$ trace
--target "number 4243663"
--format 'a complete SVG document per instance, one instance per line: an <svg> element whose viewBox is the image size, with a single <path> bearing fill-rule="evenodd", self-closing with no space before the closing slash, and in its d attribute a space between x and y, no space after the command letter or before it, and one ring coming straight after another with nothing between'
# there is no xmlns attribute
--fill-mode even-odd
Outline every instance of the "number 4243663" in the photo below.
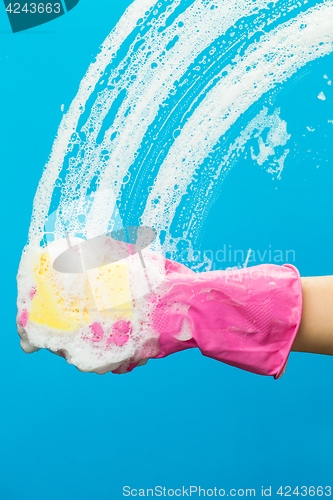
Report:
<svg viewBox="0 0 333 500"><path fill-rule="evenodd" d="M53 13L57 14L61 12L61 7L60 3L50 4L52 3L26 3L22 6L18 3L14 3L12 7L12 3L9 3L6 9L7 12L12 14L29 13L33 14L36 13Z"/></svg>
<svg viewBox="0 0 333 500"><path fill-rule="evenodd" d="M278 489L277 494L283 496L290 496L294 495L299 496L297 495L304 496L331 496L331 486L324 486L326 487L320 486L316 487L312 486L309 487L305 486L300 486L302 487L297 486L293 489L289 486L282 487L282 486Z"/></svg>

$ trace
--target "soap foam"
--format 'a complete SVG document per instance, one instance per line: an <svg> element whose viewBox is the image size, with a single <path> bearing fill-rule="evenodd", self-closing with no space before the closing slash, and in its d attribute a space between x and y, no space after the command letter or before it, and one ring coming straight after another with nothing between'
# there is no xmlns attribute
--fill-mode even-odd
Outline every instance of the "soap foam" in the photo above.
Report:
<svg viewBox="0 0 333 500"><path fill-rule="evenodd" d="M227 0L220 2L197 0L192 2L135 0L102 45L101 50L81 81L78 92L62 120L35 197L28 242L23 252L18 275L18 329L26 352L45 347L65 357L83 371L127 370L134 358L144 360L159 353L158 333L151 319L160 296L168 290L165 255L178 249L181 242L191 249L225 176L233 164L231 160L255 136L258 140L259 152L251 154L261 168L269 158L274 158L275 167L267 167L266 171L280 179L289 149L279 150L288 143L287 125L279 116L279 109L270 114L265 106L232 144L221 145L226 134L242 115L262 96L285 82L308 62L331 53L333 45L333 1L315 4L306 0L272 3L260 0L254 2ZM157 238L143 254L144 263L131 257L113 267L104 266L77 275L55 271L53 263L57 256L73 245L132 224L153 227L157 232ZM184 341L191 339L191 325L184 320L177 338ZM218 146L222 152L217 161L212 155ZM267 126L269 130L265 143L260 135Z"/></svg>

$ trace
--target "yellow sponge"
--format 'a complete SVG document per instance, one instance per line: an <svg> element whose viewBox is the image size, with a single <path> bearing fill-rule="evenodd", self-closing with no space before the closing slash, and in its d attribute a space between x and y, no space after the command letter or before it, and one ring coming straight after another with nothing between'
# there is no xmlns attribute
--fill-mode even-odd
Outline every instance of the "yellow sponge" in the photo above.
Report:
<svg viewBox="0 0 333 500"><path fill-rule="evenodd" d="M84 321L85 323L89 323L89 313L80 311L79 304L73 300L68 304L62 291L56 282L55 273L52 267L48 253L41 254L40 260L35 267L34 274L36 285L36 293L33 298L32 303L31 310L29 314L29 320L37 323L44 324L53 328L69 332L77 329L80 322Z"/></svg>
<svg viewBox="0 0 333 500"><path fill-rule="evenodd" d="M102 311L107 309L116 308L119 310L128 311L132 309L132 305L129 282L128 265L118 262L87 271L87 274L98 311Z"/></svg>
<svg viewBox="0 0 333 500"><path fill-rule="evenodd" d="M36 284L36 293L33 298L29 317L30 321L48 326L62 331L71 332L77 330L80 323L90 324L96 320L93 311L102 311L102 320L106 314L110 319L122 317L131 317L132 305L129 283L128 268L125 264L117 263L103 266L89 271L84 275L74 275L73 280L77 280L83 287L83 296L67 297L61 282L61 274L54 271L48 253L44 252L37 261L34 271L34 276ZM117 310L109 311L104 311L112 308Z"/></svg>

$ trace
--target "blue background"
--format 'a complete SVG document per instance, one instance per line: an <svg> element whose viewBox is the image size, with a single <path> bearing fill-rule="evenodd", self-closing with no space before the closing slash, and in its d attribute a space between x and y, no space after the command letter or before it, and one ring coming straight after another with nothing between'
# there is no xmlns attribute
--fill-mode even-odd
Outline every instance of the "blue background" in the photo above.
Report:
<svg viewBox="0 0 333 500"><path fill-rule="evenodd" d="M67 110L77 91L79 83L102 43L130 2L104 0L81 0L77 7L64 16L38 28L13 35L4 9L0 8L1 136L2 292L2 332L0 441L0 498L5 500L102 499L121 499L124 485L134 488L152 488L159 485L171 488L194 485L206 488L256 488L259 497L261 486L272 486L272 493L280 486L325 486L333 483L332 358L316 355L291 353L286 375L279 381L247 373L204 357L195 349L155 361L124 376L83 374L63 360L44 351L28 356L21 351L15 323L16 309L16 275L22 249L26 242L34 195L62 116L61 105ZM216 250L224 244L246 250L250 247L263 250L268 248L295 249L296 264L302 275L333 274L331 197L333 124L327 124L327 118L333 119L332 89L325 84L323 73L333 78L332 55L309 65L277 95L274 106L281 106L281 115L298 146L286 161L281 181L275 180L251 160L240 162L230 172L206 223L202 248ZM317 96L324 89L326 101L317 100ZM307 125L317 128L312 135L306 129Z"/></svg>

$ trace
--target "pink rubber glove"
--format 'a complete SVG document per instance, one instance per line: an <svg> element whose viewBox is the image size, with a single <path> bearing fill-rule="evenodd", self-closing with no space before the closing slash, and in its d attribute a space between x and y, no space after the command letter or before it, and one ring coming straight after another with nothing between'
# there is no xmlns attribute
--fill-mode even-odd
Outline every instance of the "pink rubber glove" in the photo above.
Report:
<svg viewBox="0 0 333 500"><path fill-rule="evenodd" d="M278 379L284 372L290 350L300 325L302 310L302 290L299 272L293 265L286 264L282 266L268 264L232 271L219 271L196 273L180 264L166 260L166 277L162 294L154 295L151 300L156 301L150 317L152 325L159 335L158 354L149 355L149 348L139 352L128 362L118 368L114 373L124 373L143 363L149 357L160 358L188 348L199 347L202 354L228 364L257 374L273 376Z"/></svg>

